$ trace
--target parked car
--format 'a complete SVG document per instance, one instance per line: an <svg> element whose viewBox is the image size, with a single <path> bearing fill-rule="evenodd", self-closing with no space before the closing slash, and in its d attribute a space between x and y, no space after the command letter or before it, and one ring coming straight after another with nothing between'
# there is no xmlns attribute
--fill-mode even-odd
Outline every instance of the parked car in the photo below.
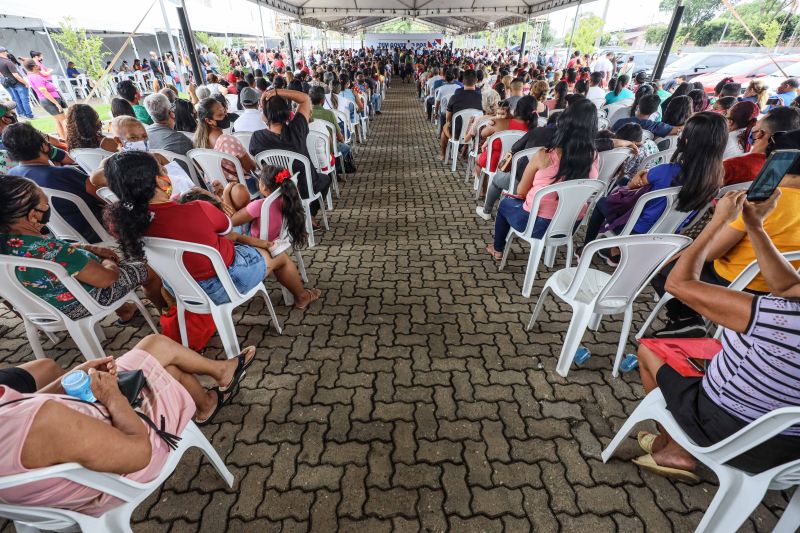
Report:
<svg viewBox="0 0 800 533"><path fill-rule="evenodd" d="M738 52L727 52L723 53L711 52L697 52L683 55L675 61L669 64L663 71L661 78L665 83L674 80L677 76L682 76L686 82L702 74L719 70L719 69L740 61L754 58L753 54Z"/></svg>
<svg viewBox="0 0 800 533"><path fill-rule="evenodd" d="M735 83L739 83L745 88L751 79L773 75L782 76L778 67L767 55L737 62L721 68L715 72L699 75L691 81L702 83L706 93L713 94L715 87L722 79L729 77L733 79ZM777 56L775 60L780 67L785 69L800 62L800 55Z"/></svg>
<svg viewBox="0 0 800 533"><path fill-rule="evenodd" d="M649 78L651 74L659 55L659 50L643 51L623 51L616 52L617 72L627 61L630 56L634 56L634 67L633 74L644 71ZM670 53L665 64L669 65L679 59L676 54Z"/></svg>
<svg viewBox="0 0 800 533"><path fill-rule="evenodd" d="M783 72L777 69L776 69L773 74L765 76L761 78L769 90L770 94L775 94L779 86L788 78L796 78L800 79L800 61L783 68ZM744 90L747 87L743 87Z"/></svg>

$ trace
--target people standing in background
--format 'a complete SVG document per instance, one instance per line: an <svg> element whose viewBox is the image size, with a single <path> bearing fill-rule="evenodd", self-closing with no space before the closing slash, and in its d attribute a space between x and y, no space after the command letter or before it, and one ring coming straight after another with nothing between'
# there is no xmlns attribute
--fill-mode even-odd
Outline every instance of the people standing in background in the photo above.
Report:
<svg viewBox="0 0 800 533"><path fill-rule="evenodd" d="M64 111L67 106L63 98L58 90L52 83L49 77L42 74L42 67L32 59L28 59L24 66L28 73L28 79L30 86L44 110L55 120L56 129L59 137L63 139L66 138L66 134L63 123L64 119Z"/></svg>
<svg viewBox="0 0 800 533"><path fill-rule="evenodd" d="M29 83L19 71L17 62L15 57L9 53L5 47L0 46L0 74L2 78L0 81L5 89L9 92L16 105L17 112L24 117L30 119L34 118L30 105L28 91Z"/></svg>

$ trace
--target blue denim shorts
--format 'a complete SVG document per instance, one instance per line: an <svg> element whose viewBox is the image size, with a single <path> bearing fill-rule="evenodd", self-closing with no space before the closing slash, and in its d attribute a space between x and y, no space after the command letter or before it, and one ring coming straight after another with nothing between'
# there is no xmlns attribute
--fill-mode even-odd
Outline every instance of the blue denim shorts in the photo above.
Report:
<svg viewBox="0 0 800 533"><path fill-rule="evenodd" d="M244 245L236 245L233 263L228 267L228 271L235 286L240 293L246 293L263 281L267 274L266 262L263 256L253 247ZM229 297L218 277L213 277L197 282L215 304L220 305L231 302Z"/></svg>

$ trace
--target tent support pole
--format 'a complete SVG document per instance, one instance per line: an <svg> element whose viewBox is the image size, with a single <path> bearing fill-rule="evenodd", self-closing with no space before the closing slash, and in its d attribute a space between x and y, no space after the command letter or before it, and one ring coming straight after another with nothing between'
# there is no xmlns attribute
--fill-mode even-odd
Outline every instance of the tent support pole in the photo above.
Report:
<svg viewBox="0 0 800 533"><path fill-rule="evenodd" d="M565 60L565 66L569 62L572 51L573 41L577 23L579 17L582 0L579 0L576 10L575 19L574 17L569 43Z"/></svg>
<svg viewBox="0 0 800 533"><path fill-rule="evenodd" d="M164 0L159 0L164 21L173 55L173 60L176 64L179 75L181 81L179 89L183 90L183 85L187 83L184 74L184 70L183 63L179 48L175 46L175 42L173 36L171 27L164 3Z"/></svg>
<svg viewBox="0 0 800 533"><path fill-rule="evenodd" d="M45 32L50 45L55 55L55 58L59 65L60 70L65 79L68 78L63 64L61 59L51 37L50 33L43 19L41 21L42 26Z"/></svg>

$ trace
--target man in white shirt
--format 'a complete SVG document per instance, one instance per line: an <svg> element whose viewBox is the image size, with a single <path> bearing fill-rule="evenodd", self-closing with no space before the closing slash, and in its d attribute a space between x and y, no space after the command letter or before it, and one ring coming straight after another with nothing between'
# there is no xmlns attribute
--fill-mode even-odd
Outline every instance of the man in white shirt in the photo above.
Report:
<svg viewBox="0 0 800 533"><path fill-rule="evenodd" d="M600 57L595 64L594 71L603 73L604 76L601 84L604 85L606 81L610 79L613 74L614 70L614 66L612 62L614 55L611 51L604 57Z"/></svg>
<svg viewBox="0 0 800 533"><path fill-rule="evenodd" d="M589 85L590 85L586 95L586 98L593 102L598 108L604 104L606 91L601 87L604 77L603 73L596 71L590 75Z"/></svg>
<svg viewBox="0 0 800 533"><path fill-rule="evenodd" d="M261 113L257 107L260 97L259 91L250 87L243 88L239 97L244 110L233 124L233 130L236 132L253 132L266 128L265 124L262 119Z"/></svg>

